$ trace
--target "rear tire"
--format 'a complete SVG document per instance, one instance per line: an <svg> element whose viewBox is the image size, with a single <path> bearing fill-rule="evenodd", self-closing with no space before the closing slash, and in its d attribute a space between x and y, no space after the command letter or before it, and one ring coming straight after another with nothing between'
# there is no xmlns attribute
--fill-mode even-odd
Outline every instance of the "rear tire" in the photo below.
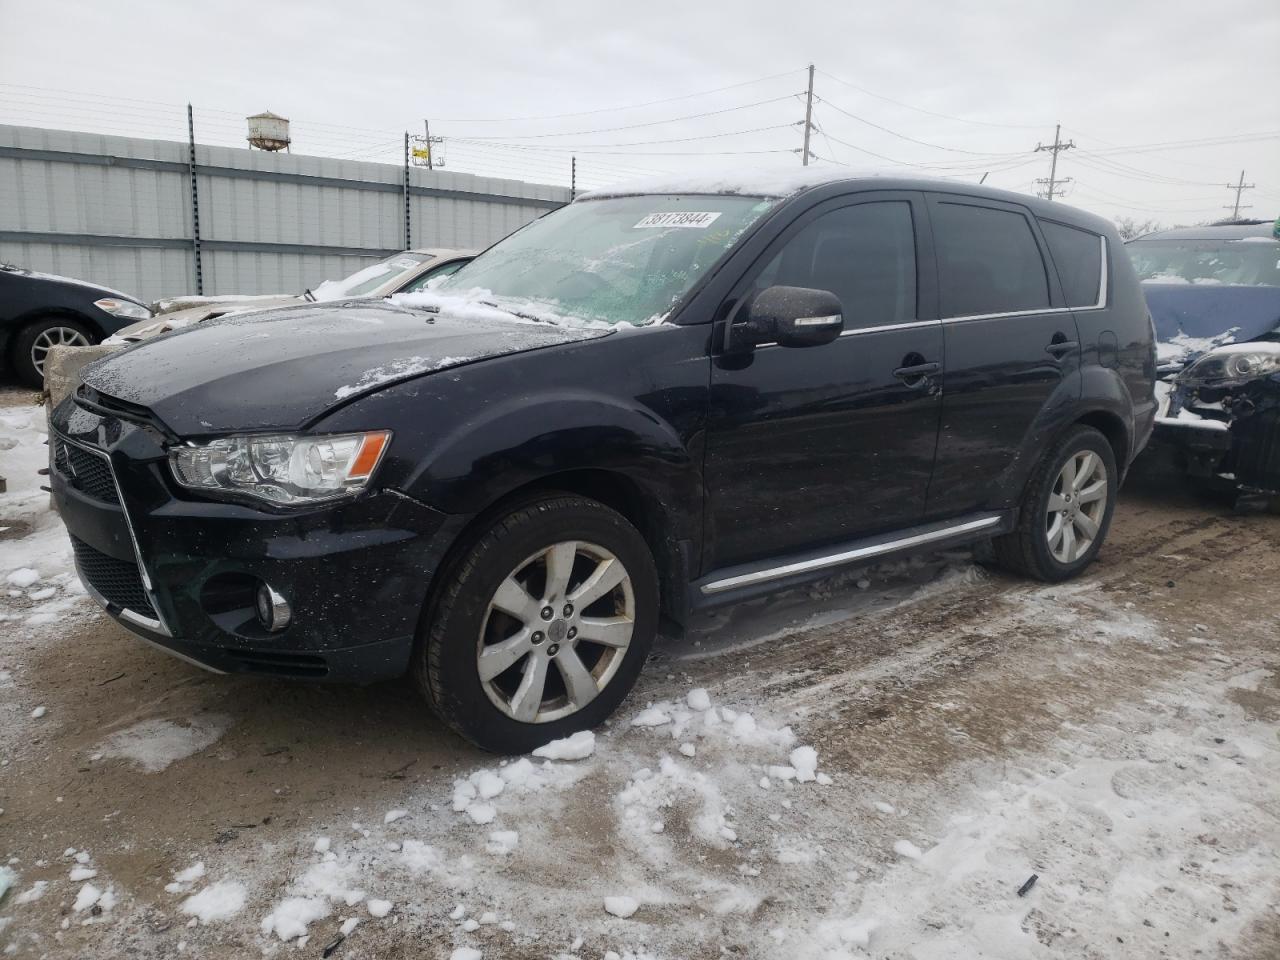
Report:
<svg viewBox="0 0 1280 960"><path fill-rule="evenodd" d="M650 650L658 623L658 583L653 558L643 537L623 516L595 501L571 495L553 495L517 506L488 525L448 564L420 631L413 664L414 679L439 717L459 734L484 749L499 753L524 753L546 743L595 726L613 713L633 686Z"/></svg>
<svg viewBox="0 0 1280 960"><path fill-rule="evenodd" d="M53 316L41 318L25 327L15 336L12 351L12 364L17 378L25 385L40 390L43 386L43 362L49 348L54 345L87 346L97 341L94 335L83 323L62 317Z"/></svg>
<svg viewBox="0 0 1280 960"><path fill-rule="evenodd" d="M1058 582L1077 576L1094 560L1105 539L1113 514L1118 488L1118 472L1113 451L1105 435L1090 426L1074 426L1045 455L1027 483L1015 530L992 541L996 563L1007 570L1047 582Z"/></svg>

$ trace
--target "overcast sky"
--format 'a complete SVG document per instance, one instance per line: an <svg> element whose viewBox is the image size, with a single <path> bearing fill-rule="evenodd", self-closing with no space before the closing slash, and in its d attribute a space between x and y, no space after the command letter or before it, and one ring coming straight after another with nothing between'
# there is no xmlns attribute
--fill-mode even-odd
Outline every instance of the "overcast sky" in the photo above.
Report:
<svg viewBox="0 0 1280 960"><path fill-rule="evenodd" d="M1166 223L1214 219L1233 198L1224 185L1246 170L1248 214L1280 215L1280 3L1275 0L1077 0L1073 2L758 2L532 2L387 0L361 4L315 0L237 2L162 0L0 0L0 122L184 139L186 101L195 104L198 140L226 144L242 142L245 115L268 108L293 120L294 152L394 161L403 131L420 132L423 117L447 140L447 169L566 183L570 156L577 154L580 185L597 186L643 172L732 164L798 164L807 63L817 64L815 162L904 171L978 179L1026 192L1049 173L1049 154L1029 152L1060 123L1077 148L1059 155L1068 202L1111 216L1151 217ZM1158 147L1166 142L1229 139L1231 143Z"/></svg>

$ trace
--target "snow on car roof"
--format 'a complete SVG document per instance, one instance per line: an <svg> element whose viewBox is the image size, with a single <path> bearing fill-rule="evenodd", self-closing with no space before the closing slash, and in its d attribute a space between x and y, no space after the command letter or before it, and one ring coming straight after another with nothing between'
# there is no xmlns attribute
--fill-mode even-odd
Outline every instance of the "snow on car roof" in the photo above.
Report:
<svg viewBox="0 0 1280 960"><path fill-rule="evenodd" d="M1251 239L1268 240L1275 239L1275 221L1268 220L1254 222L1180 227L1149 233L1135 239L1140 240L1237 240Z"/></svg>
<svg viewBox="0 0 1280 960"><path fill-rule="evenodd" d="M739 166L694 174L667 174L637 179L581 194L577 200L590 200L611 197L656 194L723 194L768 197L786 197L811 187L828 183L888 175L869 171L855 171L847 168L811 167L746 169Z"/></svg>

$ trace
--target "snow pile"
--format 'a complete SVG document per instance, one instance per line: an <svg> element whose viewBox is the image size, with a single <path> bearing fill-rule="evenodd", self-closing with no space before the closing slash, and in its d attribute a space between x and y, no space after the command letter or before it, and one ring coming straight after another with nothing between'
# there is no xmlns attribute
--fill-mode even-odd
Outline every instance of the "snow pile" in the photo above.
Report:
<svg viewBox="0 0 1280 960"><path fill-rule="evenodd" d="M519 796L536 792L548 787L562 788L572 784L585 774L585 770L572 763L558 764L546 759L539 767L526 757L494 768L481 769L454 783L451 808L456 812L465 813L477 826L492 823L497 815L497 806L492 801L507 792ZM566 746L573 738L546 745L553 748L553 752L571 755L585 752L584 741L579 739L574 747ZM594 751L594 737L590 744Z"/></svg>
<svg viewBox="0 0 1280 960"><path fill-rule="evenodd" d="M158 718L146 720L109 736L97 748L103 757L129 760L150 774L162 771L175 762L201 752L219 740L231 726L231 718L217 714L202 714L187 719L186 725L172 720Z"/></svg>
<svg viewBox="0 0 1280 960"><path fill-rule="evenodd" d="M588 730L575 733L569 737L551 742L533 751L533 756L553 760L578 760L585 759L591 756L595 748L595 733Z"/></svg>
<svg viewBox="0 0 1280 960"><path fill-rule="evenodd" d="M328 902L322 898L289 897L279 903L261 920L260 929L264 936L274 935L283 941L298 939L307 935L308 926L312 923L328 916L330 911Z"/></svg>
<svg viewBox="0 0 1280 960"><path fill-rule="evenodd" d="M246 906L248 895L244 884L232 881L222 881L208 886L198 893L184 900L180 906L182 912L197 919L202 924L226 920L237 914Z"/></svg>
<svg viewBox="0 0 1280 960"><path fill-rule="evenodd" d="M640 904L635 898L628 896L607 896L603 902L605 911L614 916L625 919L629 918L637 912Z"/></svg>

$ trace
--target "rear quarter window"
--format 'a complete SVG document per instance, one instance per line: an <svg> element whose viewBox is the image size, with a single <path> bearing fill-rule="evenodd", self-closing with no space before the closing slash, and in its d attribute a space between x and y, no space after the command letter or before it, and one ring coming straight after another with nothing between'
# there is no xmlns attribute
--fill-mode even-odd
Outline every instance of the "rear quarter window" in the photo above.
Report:
<svg viewBox="0 0 1280 960"><path fill-rule="evenodd" d="M1050 221L1041 220L1040 225L1059 275L1067 306L1077 308L1095 306L1101 298L1102 238L1091 232Z"/></svg>
<svg viewBox="0 0 1280 960"><path fill-rule="evenodd" d="M1048 281L1042 256L1028 218L1021 213L965 203L939 201L932 211L940 284L942 316L947 318L1036 311L1049 308Z"/></svg>

